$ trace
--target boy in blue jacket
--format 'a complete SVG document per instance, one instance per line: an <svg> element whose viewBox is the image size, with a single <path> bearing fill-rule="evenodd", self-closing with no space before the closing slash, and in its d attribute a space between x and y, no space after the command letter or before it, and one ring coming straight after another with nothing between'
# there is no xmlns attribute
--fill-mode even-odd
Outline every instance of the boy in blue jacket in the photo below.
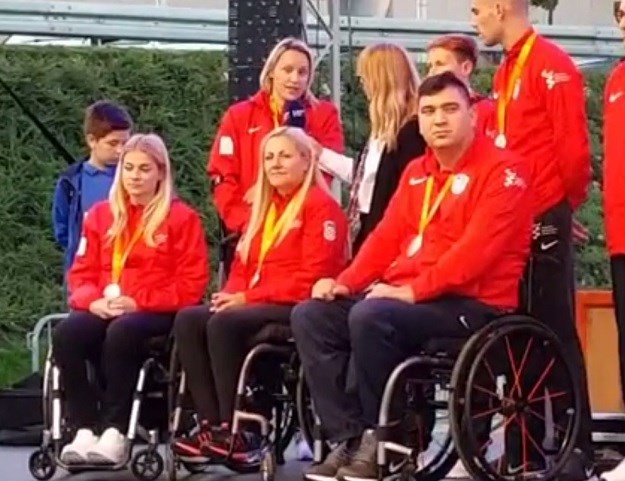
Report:
<svg viewBox="0 0 625 481"><path fill-rule="evenodd" d="M108 101L98 101L87 108L84 121L84 131L86 142L90 151L89 156L69 166L60 176L57 182L53 199L53 210L52 214L55 239L65 252L64 269L65 273L70 268L78 248L84 216L95 203L107 198L114 176L116 167L122 147L129 137L133 124L131 117L124 108Z"/></svg>

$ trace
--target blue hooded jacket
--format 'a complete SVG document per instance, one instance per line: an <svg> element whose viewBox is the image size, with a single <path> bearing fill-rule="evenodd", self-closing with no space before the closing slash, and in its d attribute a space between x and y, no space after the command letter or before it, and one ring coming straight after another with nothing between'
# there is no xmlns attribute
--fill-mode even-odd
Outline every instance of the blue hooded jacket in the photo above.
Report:
<svg viewBox="0 0 625 481"><path fill-rule="evenodd" d="M80 241L84 211L82 204L83 192L82 180L85 164L88 159L86 158L69 166L60 176L56 185L53 198L52 215L54 235L57 242L63 249L65 254L64 265L65 273L71 266Z"/></svg>

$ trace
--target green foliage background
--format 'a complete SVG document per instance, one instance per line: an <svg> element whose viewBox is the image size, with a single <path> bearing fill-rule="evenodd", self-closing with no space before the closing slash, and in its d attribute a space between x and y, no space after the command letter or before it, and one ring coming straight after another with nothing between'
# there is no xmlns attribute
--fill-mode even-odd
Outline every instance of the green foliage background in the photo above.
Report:
<svg viewBox="0 0 625 481"><path fill-rule="evenodd" d="M84 107L97 99L108 98L127 106L141 131L155 130L166 139L171 150L180 195L202 211L209 240L215 246L216 218L208 197L208 185L205 174L206 153L220 117L227 105L226 59L223 54L211 52L179 53L138 50L4 47L0 52L0 74L35 113L77 158L85 153L81 126ZM61 280L61 254L53 241L50 218L51 198L56 178L65 166L64 162L3 89L0 93L0 228L0 358L10 339L21 339L38 318L48 313L63 311ZM580 252L578 276L583 286L607 286L608 280L604 248L599 184L579 216L592 232L591 243ZM358 150L367 132L365 102L352 75L351 62L345 62L342 114L350 151ZM601 178L601 95L604 79L603 73L590 73L588 77L589 122L593 137L595 180ZM482 71L476 77L476 88L487 93L490 89L491 71ZM322 71L319 83L323 85L325 76Z"/></svg>

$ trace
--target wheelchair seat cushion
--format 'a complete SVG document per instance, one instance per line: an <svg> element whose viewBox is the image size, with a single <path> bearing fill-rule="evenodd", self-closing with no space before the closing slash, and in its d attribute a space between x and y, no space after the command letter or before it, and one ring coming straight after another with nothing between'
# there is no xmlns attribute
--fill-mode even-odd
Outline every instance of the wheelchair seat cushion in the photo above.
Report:
<svg viewBox="0 0 625 481"><path fill-rule="evenodd" d="M149 338L146 342L145 346L147 354L151 357L156 357L162 355L168 351L171 336L167 334L168 335L157 336Z"/></svg>
<svg viewBox="0 0 625 481"><path fill-rule="evenodd" d="M271 323L266 325L251 338L248 346L250 349L260 344L266 343L271 344L288 344L292 337L290 326L288 324L278 323Z"/></svg>
<svg viewBox="0 0 625 481"><path fill-rule="evenodd" d="M467 338L438 338L427 341L423 347L424 354L432 356L445 356L453 358L458 357L463 347L467 341Z"/></svg>

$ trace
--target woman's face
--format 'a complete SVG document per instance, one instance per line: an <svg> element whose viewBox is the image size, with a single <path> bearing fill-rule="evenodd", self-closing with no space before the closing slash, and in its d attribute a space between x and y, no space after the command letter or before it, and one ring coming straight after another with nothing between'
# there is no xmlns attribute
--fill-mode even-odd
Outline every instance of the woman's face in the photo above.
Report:
<svg viewBox="0 0 625 481"><path fill-rule="evenodd" d="M304 181L309 165L309 160L300 151L295 143L288 137L283 135L270 138L265 145L263 156L263 165L265 173L270 184L280 193L287 194L297 189Z"/></svg>
<svg viewBox="0 0 625 481"><path fill-rule="evenodd" d="M297 50L286 50L279 58L271 74L272 82L272 94L278 97L285 102L299 99L305 94L309 81L311 73L311 67L307 55Z"/></svg>
<svg viewBox="0 0 625 481"><path fill-rule="evenodd" d="M158 184L162 179L162 174L157 164L151 156L139 150L131 150L124 155L122 162L122 166L121 178L124 189L131 198L141 201L149 201L156 193Z"/></svg>

